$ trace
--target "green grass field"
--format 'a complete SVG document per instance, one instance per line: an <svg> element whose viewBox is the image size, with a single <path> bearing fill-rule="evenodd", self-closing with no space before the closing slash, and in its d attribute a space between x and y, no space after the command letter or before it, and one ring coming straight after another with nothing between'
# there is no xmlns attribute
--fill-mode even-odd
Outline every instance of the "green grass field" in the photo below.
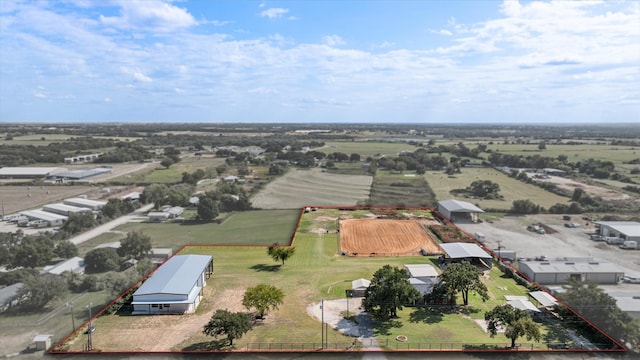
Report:
<svg viewBox="0 0 640 360"><path fill-rule="evenodd" d="M425 178L435 193L438 200L442 200L456 198L476 204L481 208L492 209L510 209L514 200L519 200L530 199L535 203L548 209L551 206L557 203L568 203L569 198L560 196L533 185L528 184L514 179L494 169L488 168L462 168L462 173L449 176L442 172L434 172L430 171L425 174ZM490 180L500 185L500 194L505 198L501 200L469 199L452 195L450 191L456 189L462 189L468 187L474 180Z"/></svg>
<svg viewBox="0 0 640 360"><path fill-rule="evenodd" d="M435 206L435 199L424 177L407 172L403 173L395 173L379 170L376 174L373 181L369 200L369 204L376 206Z"/></svg>
<svg viewBox="0 0 640 360"><path fill-rule="evenodd" d="M401 151L414 151L418 148L415 146L400 142L387 142L373 141L369 142L365 141L326 141L325 146L316 150L329 154L335 152L339 152L349 154L355 153L360 154L362 162L369 156L378 157L382 155L389 156L398 156Z"/></svg>
<svg viewBox="0 0 640 360"><path fill-rule="evenodd" d="M116 228L117 231L125 232L139 231L151 237L153 247L170 247L175 251L185 245L192 244L217 245L269 245L277 242L281 244L288 244L294 231L300 210L257 210L233 213L220 224L214 223L200 224L160 223L129 223Z"/></svg>

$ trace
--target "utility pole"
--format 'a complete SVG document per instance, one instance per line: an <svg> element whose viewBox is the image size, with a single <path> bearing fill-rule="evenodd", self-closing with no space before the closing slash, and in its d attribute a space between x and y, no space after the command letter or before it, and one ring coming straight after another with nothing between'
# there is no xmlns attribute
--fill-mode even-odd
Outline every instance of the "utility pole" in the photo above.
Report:
<svg viewBox="0 0 640 360"><path fill-rule="evenodd" d="M87 343L87 351L91 351L92 349L92 331L93 331L91 323L92 313L91 315L92 302L90 302L88 306L87 304L89 315L89 320L87 330L87 336L88 334Z"/></svg>
<svg viewBox="0 0 640 360"><path fill-rule="evenodd" d="M325 341L324 336L324 307L323 305L324 301L325 300L321 299L321 303L320 307L321 311L321 332L322 336L321 349L324 350L324 345Z"/></svg>
<svg viewBox="0 0 640 360"><path fill-rule="evenodd" d="M72 331L75 331L76 327L75 326L74 307L73 301L71 301L66 303L66 306L71 309L72 327Z"/></svg>

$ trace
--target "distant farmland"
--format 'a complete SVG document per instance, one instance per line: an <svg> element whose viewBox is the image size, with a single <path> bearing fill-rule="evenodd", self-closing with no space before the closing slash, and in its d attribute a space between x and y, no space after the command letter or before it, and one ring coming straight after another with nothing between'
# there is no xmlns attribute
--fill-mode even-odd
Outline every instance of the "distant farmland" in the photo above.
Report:
<svg viewBox="0 0 640 360"><path fill-rule="evenodd" d="M356 205L358 201L363 201L368 199L372 181L372 176L356 175L342 175L327 173L319 169L302 170L290 169L286 174L270 183L250 200L255 208L268 209L291 209L300 208L307 205L326 206L341 206Z"/></svg>

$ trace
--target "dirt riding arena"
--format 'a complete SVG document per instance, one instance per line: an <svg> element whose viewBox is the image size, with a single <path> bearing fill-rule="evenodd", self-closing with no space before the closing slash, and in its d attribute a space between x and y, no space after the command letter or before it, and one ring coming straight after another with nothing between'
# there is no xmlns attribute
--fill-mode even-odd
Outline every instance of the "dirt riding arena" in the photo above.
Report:
<svg viewBox="0 0 640 360"><path fill-rule="evenodd" d="M424 249L427 254L442 254L443 250L418 221L410 220L363 219L362 219L340 220L340 243L341 251L351 256L410 256L421 255L420 250Z"/></svg>

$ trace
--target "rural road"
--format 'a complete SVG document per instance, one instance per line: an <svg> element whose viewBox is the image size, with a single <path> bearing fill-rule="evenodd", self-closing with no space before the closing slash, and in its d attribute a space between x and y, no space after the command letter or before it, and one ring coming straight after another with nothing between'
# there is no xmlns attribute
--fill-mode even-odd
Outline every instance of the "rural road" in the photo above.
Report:
<svg viewBox="0 0 640 360"><path fill-rule="evenodd" d="M141 216L148 211L153 207L153 203L144 206L129 214L122 216L88 231L71 238L68 240L73 244L77 245L98 236L103 233L107 232L116 227L132 221L135 218Z"/></svg>

